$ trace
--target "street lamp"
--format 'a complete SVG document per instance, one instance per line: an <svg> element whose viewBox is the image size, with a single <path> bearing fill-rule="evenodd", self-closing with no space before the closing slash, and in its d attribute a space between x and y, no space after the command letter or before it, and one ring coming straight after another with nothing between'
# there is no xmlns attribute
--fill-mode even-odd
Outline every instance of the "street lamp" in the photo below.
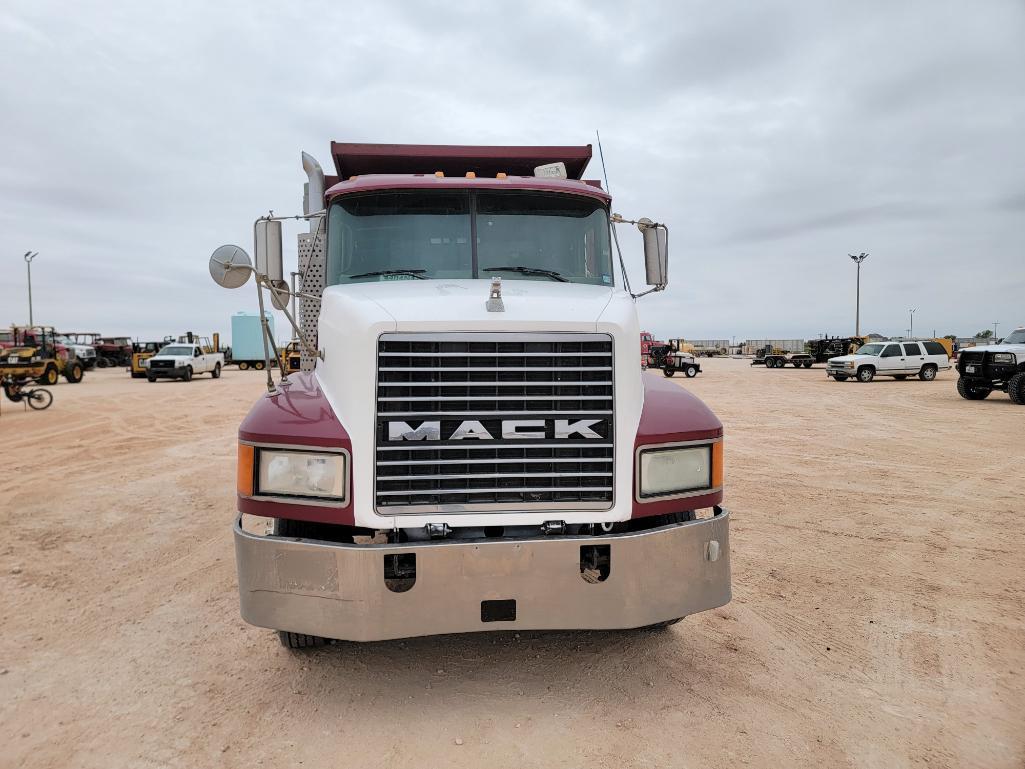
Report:
<svg viewBox="0 0 1025 769"><path fill-rule="evenodd" d="M913 316L917 308L910 308L909 311L910 320L909 337L913 339Z"/></svg>
<svg viewBox="0 0 1025 769"><path fill-rule="evenodd" d="M31 263L34 258L38 256L38 252L27 252L23 255L27 265L28 281L28 291L29 313L29 326L33 325L32 301L31 282Z"/></svg>
<svg viewBox="0 0 1025 769"><path fill-rule="evenodd" d="M849 256L857 265L857 283L856 306L856 332L855 336L860 337L860 273L861 263L867 258L868 253L863 252L858 255L849 254Z"/></svg>

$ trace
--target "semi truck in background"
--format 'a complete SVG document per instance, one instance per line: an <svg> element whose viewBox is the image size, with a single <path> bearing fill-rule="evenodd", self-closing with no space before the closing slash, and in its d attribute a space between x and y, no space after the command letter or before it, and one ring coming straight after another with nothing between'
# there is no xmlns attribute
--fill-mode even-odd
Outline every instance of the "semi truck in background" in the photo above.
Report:
<svg viewBox="0 0 1025 769"><path fill-rule="evenodd" d="M219 285L238 289L254 274L262 310L265 293L289 319L301 348L300 373L282 371L239 426L235 542L242 618L275 631L287 648L318 646L333 638L359 641L499 629L619 629L667 626L686 616L723 605L731 598L729 520L723 501L723 426L713 412L691 393L641 369L636 298L667 285L666 226L613 214L609 193L583 176L592 148L332 144L333 176L303 152L307 181L301 217L261 216L254 224L255 267L242 247L221 246L210 259L210 272ZM616 273L612 227L635 224L643 236L648 291L633 294L625 272ZM289 218L307 221L310 230L299 235L299 289L290 293L281 260L282 223ZM287 311L295 295L297 318Z"/></svg>
<svg viewBox="0 0 1025 769"><path fill-rule="evenodd" d="M261 370L266 366L262 326L259 313L255 313L240 311L231 316L231 363L237 364L240 370L246 370L250 368ZM267 312L265 316L273 337L274 319L271 313Z"/></svg>

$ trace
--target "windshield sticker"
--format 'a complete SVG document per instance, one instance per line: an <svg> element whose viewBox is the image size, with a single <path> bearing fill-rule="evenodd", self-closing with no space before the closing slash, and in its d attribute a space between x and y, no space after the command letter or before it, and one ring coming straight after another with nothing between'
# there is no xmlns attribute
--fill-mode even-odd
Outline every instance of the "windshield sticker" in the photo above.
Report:
<svg viewBox="0 0 1025 769"><path fill-rule="evenodd" d="M611 278L608 274L603 274L602 277L602 282L605 284L610 284L611 282Z"/></svg>

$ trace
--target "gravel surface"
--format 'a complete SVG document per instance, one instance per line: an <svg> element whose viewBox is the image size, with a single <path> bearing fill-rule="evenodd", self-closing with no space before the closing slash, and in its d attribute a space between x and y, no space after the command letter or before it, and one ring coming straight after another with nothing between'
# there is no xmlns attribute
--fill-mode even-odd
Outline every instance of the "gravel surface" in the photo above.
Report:
<svg viewBox="0 0 1025 769"><path fill-rule="evenodd" d="M710 360L695 380L673 380L704 398L726 424L726 505L732 509L734 602L660 632L490 633L333 647L304 654L283 650L271 632L244 625L238 615L231 533L236 426L262 388L260 373L226 369L221 379L149 383L116 370L88 372L82 384L53 386L54 406L38 414L6 401L0 404L0 517L6 534L0 546L0 767L324 766L396 767L737 767L1021 767L1025 761L1025 537L1022 471L1025 452L1025 410L998 393L979 403L960 400L951 371L931 382L834 383L817 370L765 370L737 360Z"/></svg>

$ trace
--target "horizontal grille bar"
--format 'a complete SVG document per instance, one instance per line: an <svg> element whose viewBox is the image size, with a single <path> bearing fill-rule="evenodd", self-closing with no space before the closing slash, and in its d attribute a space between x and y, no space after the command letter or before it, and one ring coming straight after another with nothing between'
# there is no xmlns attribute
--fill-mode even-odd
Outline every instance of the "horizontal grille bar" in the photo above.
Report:
<svg viewBox="0 0 1025 769"><path fill-rule="evenodd" d="M612 366L549 367L454 367L381 367L380 372L437 372L460 371L485 372L531 371L612 371Z"/></svg>
<svg viewBox="0 0 1025 769"><path fill-rule="evenodd" d="M379 355L383 358L392 357L416 357L433 358L460 357L487 357L491 358L514 357L553 357L553 353L549 352L441 352L435 353L429 352L425 353L413 352L386 352ZM607 352L597 351L595 352L560 352L558 356L608 357Z"/></svg>
<svg viewBox="0 0 1025 769"><path fill-rule="evenodd" d="M504 488L478 489L445 489L440 493L451 494L492 494L512 492L520 493L527 492L556 491L609 491L607 486L548 486L532 487L528 486ZM376 496L417 496L417 491L378 491ZM437 494L439 491L424 491L419 494Z"/></svg>
<svg viewBox="0 0 1025 769"><path fill-rule="evenodd" d="M498 473L466 473L462 474L407 475L403 476L381 475L376 476L379 481L442 480L451 480L475 478L508 478L510 474ZM517 473L515 477L520 478L604 477L612 477L612 472L596 472L586 471L584 472L562 473Z"/></svg>
<svg viewBox="0 0 1025 769"><path fill-rule="evenodd" d="M489 442L474 444L467 443L459 444L433 445L431 441L425 441L423 445L413 445L407 441L401 446L378 446L376 451L423 451L446 450L471 450L522 449L555 449L582 448L610 448L614 445L608 442L576 443L571 444L562 442L558 443L532 444L504 443L496 446Z"/></svg>
<svg viewBox="0 0 1025 769"><path fill-rule="evenodd" d="M610 380L552 381L504 381L443 381L421 382L379 382L377 386L382 387L478 387L482 386L489 387L503 386L508 387L555 387L610 386L614 383Z"/></svg>
<svg viewBox="0 0 1025 769"><path fill-rule="evenodd" d="M413 397L379 397L378 402L435 401L520 401L540 399L548 396L492 396L435 396ZM612 397L607 395L595 396L565 395L567 396L549 396L556 400L595 400L610 401Z"/></svg>
<svg viewBox="0 0 1025 769"><path fill-rule="evenodd" d="M599 457L571 458L558 457L556 458L502 458L480 459L458 459L411 461L378 461L376 466L405 466L421 464L442 465L483 464L539 464L562 463L611 463L614 459Z"/></svg>

